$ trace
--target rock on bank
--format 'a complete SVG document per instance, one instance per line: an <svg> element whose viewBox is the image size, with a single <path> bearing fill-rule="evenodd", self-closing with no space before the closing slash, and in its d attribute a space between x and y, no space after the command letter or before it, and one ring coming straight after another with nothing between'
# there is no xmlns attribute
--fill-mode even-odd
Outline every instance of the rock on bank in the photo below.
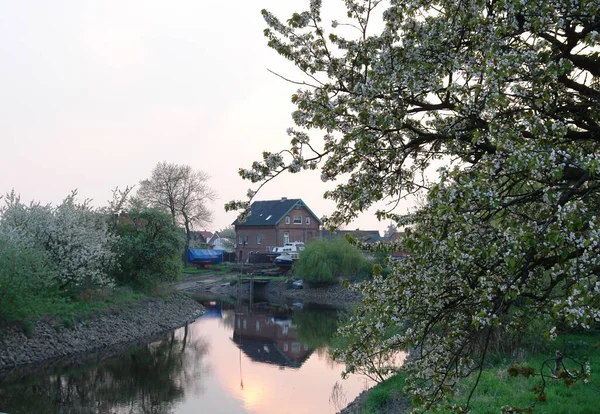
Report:
<svg viewBox="0 0 600 414"><path fill-rule="evenodd" d="M35 323L30 338L26 336L20 328L7 328L0 340L0 376L13 368L46 361L77 354L91 353L128 343L133 343L144 338L149 338L179 327L193 321L203 313L202 306L184 294L173 294L163 298L150 298L125 308L104 310L99 315L78 322L69 327L63 327L48 321L39 321Z"/></svg>

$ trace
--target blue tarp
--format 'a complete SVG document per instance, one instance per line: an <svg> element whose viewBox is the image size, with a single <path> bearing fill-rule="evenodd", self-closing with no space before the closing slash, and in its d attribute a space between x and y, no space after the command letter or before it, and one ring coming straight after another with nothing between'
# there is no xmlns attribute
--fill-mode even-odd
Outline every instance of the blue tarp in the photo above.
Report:
<svg viewBox="0 0 600 414"><path fill-rule="evenodd" d="M222 262L223 254L223 250L205 249L188 249L188 262L193 263L210 263L214 264Z"/></svg>

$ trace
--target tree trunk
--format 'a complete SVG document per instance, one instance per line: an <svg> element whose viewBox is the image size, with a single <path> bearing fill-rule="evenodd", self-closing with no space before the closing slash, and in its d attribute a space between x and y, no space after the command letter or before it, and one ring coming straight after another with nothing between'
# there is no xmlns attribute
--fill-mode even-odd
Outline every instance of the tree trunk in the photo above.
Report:
<svg viewBox="0 0 600 414"><path fill-rule="evenodd" d="M184 267L188 267L187 253L190 245L191 233L190 222L187 214L183 211L182 210L183 219L184 217L184 222L186 237L184 250L183 255Z"/></svg>

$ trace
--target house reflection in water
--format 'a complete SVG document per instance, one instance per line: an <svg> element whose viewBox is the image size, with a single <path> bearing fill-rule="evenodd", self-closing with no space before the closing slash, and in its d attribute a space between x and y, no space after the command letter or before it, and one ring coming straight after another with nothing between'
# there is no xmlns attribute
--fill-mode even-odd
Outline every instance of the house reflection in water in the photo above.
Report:
<svg viewBox="0 0 600 414"><path fill-rule="evenodd" d="M246 355L254 361L273 364L283 367L299 368L308 358L312 353L312 349L298 341L296 326L292 324L292 310L275 310L268 308L260 309L241 306L236 309L234 324L233 340Z"/></svg>

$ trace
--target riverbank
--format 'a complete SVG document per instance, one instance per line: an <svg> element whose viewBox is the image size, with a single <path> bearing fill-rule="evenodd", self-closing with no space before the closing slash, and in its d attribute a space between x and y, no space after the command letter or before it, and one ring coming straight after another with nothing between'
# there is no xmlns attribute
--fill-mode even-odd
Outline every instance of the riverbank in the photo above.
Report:
<svg viewBox="0 0 600 414"><path fill-rule="evenodd" d="M35 367L39 364L66 357L83 360L87 359L88 354L127 344L138 342L142 339L152 337L180 327L198 318L203 312L202 306L184 294L175 293L162 298L150 298L125 307L105 310L95 316L76 322L72 326L66 327L51 320L41 320L34 323L31 331L28 336L18 327L6 327L0 340L0 378L7 376L15 367L26 371L28 367Z"/></svg>
<svg viewBox="0 0 600 414"><path fill-rule="evenodd" d="M288 299L296 300L351 309L359 304L362 296L358 293L351 292L338 284L334 285L319 287L309 287L302 289L291 289L291 282L281 281L272 281L262 287L257 286L254 291L270 301L284 301ZM189 278L184 282L178 284L177 288L182 291L193 293L203 292L217 295L230 296L236 297L240 292L243 297L247 297L249 293L249 283L244 283L241 288L236 284L231 285L228 281L238 276L234 274L212 274L195 278Z"/></svg>

